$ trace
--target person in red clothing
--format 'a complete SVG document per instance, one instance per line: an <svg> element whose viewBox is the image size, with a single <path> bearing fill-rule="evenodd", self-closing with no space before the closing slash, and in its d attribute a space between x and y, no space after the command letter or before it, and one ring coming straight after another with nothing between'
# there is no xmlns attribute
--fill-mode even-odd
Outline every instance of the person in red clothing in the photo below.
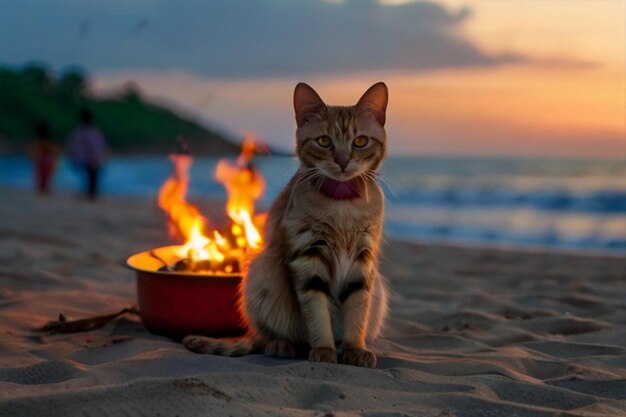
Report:
<svg viewBox="0 0 626 417"><path fill-rule="evenodd" d="M50 189L50 183L57 165L60 153L59 149L54 143L51 138L48 124L44 122L39 122L35 127L35 142L31 151L31 157L34 163L35 179L35 185L38 193L44 195L49 193Z"/></svg>

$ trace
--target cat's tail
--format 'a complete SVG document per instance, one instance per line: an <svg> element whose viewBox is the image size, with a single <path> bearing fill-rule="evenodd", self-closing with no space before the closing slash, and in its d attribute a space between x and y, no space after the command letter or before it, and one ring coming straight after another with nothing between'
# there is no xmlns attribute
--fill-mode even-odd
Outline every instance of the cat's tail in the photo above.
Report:
<svg viewBox="0 0 626 417"><path fill-rule="evenodd" d="M192 335L187 336L182 340L182 344L189 350L197 353L218 355L225 356L242 356L262 350L265 345L265 341L256 335L252 334L247 334L243 336L232 338L214 338L202 336Z"/></svg>

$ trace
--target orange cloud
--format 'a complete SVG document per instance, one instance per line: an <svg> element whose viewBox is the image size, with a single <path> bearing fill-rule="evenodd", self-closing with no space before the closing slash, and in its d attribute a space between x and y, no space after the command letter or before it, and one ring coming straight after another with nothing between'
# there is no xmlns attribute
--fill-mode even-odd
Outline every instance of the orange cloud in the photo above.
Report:
<svg viewBox="0 0 626 417"><path fill-rule="evenodd" d="M568 69L527 66L511 66L498 68L411 74L381 73L355 77L320 77L303 79L315 87L329 104L349 104L355 101L370 84L384 79L390 87L388 124L391 153L484 155L488 154L614 157L623 157L626 149L625 109L626 105L626 82L623 72L608 68ZM133 78L153 95L165 97L234 131L250 128L271 143L284 149L292 149L294 124L291 100L294 85L300 79L227 81L206 79L183 73L134 73L111 75L104 78L103 87L118 84L128 78Z"/></svg>

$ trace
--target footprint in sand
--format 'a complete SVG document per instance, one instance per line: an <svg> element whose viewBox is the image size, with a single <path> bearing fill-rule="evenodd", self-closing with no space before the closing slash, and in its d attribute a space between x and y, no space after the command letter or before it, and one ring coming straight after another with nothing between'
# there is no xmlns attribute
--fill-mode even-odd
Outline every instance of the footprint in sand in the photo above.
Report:
<svg viewBox="0 0 626 417"><path fill-rule="evenodd" d="M50 384L78 378L82 372L74 366L66 362L59 360L51 360L42 362L32 365L23 367L11 368L4 368L0 369L0 380L17 384L30 385Z"/></svg>
<svg viewBox="0 0 626 417"><path fill-rule="evenodd" d="M566 359L587 357L592 356L604 356L621 355L625 353L626 349L616 346L612 346L588 344L554 341L533 341L522 344L527 348L553 356Z"/></svg>
<svg viewBox="0 0 626 417"><path fill-rule="evenodd" d="M597 320L588 319L584 319L576 317L567 317L562 316L558 317L552 317L525 321L519 324L520 327L537 334L547 334L568 336L593 332L611 327L608 324Z"/></svg>
<svg viewBox="0 0 626 417"><path fill-rule="evenodd" d="M586 380L574 377L550 382L550 384L556 386L583 393L618 400L626 400L626 379L610 380Z"/></svg>

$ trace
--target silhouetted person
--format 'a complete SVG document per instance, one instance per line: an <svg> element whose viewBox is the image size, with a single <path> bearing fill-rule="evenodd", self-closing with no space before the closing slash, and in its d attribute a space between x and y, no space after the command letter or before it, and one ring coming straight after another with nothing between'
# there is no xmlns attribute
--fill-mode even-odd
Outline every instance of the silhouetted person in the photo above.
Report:
<svg viewBox="0 0 626 417"><path fill-rule="evenodd" d="M35 132L35 141L30 152L34 164L35 182L37 191L41 194L49 194L49 186L54 172L56 168L60 152L58 148L52 141L48 124L44 122L40 122L35 125L34 134Z"/></svg>
<svg viewBox="0 0 626 417"><path fill-rule="evenodd" d="M80 124L71 132L68 140L70 157L75 167L83 172L86 178L86 191L89 199L94 200L98 197L98 193L100 172L105 160L106 144L104 137L100 131L93 123L93 117L92 112L86 109L82 109L79 114Z"/></svg>

